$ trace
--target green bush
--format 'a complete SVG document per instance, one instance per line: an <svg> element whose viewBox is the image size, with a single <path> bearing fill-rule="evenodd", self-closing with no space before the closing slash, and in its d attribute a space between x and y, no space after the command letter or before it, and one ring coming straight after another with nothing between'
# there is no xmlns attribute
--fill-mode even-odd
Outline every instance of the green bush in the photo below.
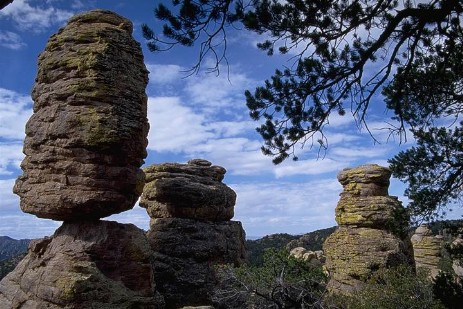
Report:
<svg viewBox="0 0 463 309"><path fill-rule="evenodd" d="M413 269L408 266L399 266L399 267L387 269L380 269L372 276L366 284L364 289L350 296L338 296L331 301L338 304L340 308L353 309L410 309L414 308L419 309L436 309L445 308L433 295L433 282L428 278L428 274L420 271L416 274Z"/></svg>
<svg viewBox="0 0 463 309"><path fill-rule="evenodd" d="M224 267L221 271L221 279L222 285L215 293L216 307L221 308L313 308L323 308L321 303L326 287L326 283L327 279L320 267L316 268L303 261L290 256L288 250L283 250L267 249L264 254L264 260L262 266L251 266L245 265L236 269L229 267Z"/></svg>

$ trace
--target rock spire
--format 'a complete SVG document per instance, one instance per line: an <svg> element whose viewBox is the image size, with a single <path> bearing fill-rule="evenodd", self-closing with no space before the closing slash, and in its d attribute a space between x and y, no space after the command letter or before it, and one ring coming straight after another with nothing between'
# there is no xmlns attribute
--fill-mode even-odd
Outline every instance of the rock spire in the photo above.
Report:
<svg viewBox="0 0 463 309"><path fill-rule="evenodd" d="M327 288L332 292L348 293L360 289L373 272L380 268L394 266L404 263L412 263L410 246L404 241L407 224L407 218L404 210L397 198L388 195L389 180L391 173L389 169L376 165L371 164L342 170L338 175L338 179L343 186L343 191L335 211L336 215L336 220L339 225L336 231L327 238L323 246L326 257L326 262L325 266L330 275L330 281Z"/></svg>
<svg viewBox="0 0 463 309"><path fill-rule="evenodd" d="M215 265L227 264L239 265L244 261L245 255L244 239L245 235L240 222L229 221L233 217L236 193L222 182L226 171L223 167L214 166L206 160L194 159L186 164L168 163L149 166L145 170L147 182L139 205L146 208L151 218L150 229L147 236L153 250L154 274L160 293L164 296L167 308L178 308L185 306L211 305L213 293L218 281Z"/></svg>
<svg viewBox="0 0 463 309"><path fill-rule="evenodd" d="M163 299L155 289L150 245L143 231L132 225L97 219L132 208L142 191L144 183L144 173L140 168L146 155L148 125L145 88L148 80L148 72L145 67L140 46L131 36L132 22L110 11L95 10L72 17L64 28L51 37L39 58L37 78L33 89L34 113L27 124L24 146L25 159L22 163L23 175L18 178L13 191L21 197L21 210L39 217L65 221L52 237L32 242L27 255L14 270L0 282L0 303L2 308L163 308Z"/></svg>

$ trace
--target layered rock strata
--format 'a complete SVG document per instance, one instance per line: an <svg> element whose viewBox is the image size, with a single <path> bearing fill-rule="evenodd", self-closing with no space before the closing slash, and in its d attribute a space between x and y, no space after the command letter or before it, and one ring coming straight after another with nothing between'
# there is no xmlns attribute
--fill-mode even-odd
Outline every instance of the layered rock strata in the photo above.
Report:
<svg viewBox="0 0 463 309"><path fill-rule="evenodd" d="M58 229L52 237L33 241L30 246L27 256L19 263L15 270L4 278L0 283L0 303L2 308L147 308L158 308L162 306L163 300L155 290L151 260L151 249L144 232L133 225L107 221L65 223Z"/></svg>
<svg viewBox="0 0 463 309"><path fill-rule="evenodd" d="M336 215L336 220L339 225L336 231L327 238L323 246L326 257L325 267L331 277L327 288L333 293L349 293L361 288L366 280L379 268L390 267L405 263L411 263L412 257L409 244L404 240L407 220L404 209L396 197L388 196L389 179L392 173L388 169L377 165L364 165L356 168L345 169L338 174L338 179L343 186L343 191L335 211Z"/></svg>
<svg viewBox="0 0 463 309"><path fill-rule="evenodd" d="M39 57L38 75L33 91L34 113L27 124L24 148L25 158L22 163L23 175L18 178L13 191L21 197L21 210L40 217L65 221L52 237L32 242L27 255L14 270L0 282L0 308L162 308L164 303L155 289L151 247L144 232L132 225L99 220L99 218L132 208L142 191L144 183L144 173L140 168L146 155L148 125L146 115L146 94L147 74L140 46L131 36L132 26L130 21L110 11L95 10L72 17L66 26L50 38L44 51Z"/></svg>
<svg viewBox="0 0 463 309"><path fill-rule="evenodd" d="M432 232L426 224L423 224L418 227L415 232L411 239L413 247L414 256L415 262L417 268L423 268L429 271L431 278L435 278L439 272L439 263L442 257L441 253L443 242L443 237L439 235L435 236L432 233Z"/></svg>
<svg viewBox="0 0 463 309"><path fill-rule="evenodd" d="M169 163L149 166L145 170L147 182L140 203L147 211L151 218L150 229L147 235L154 255L154 273L158 289L165 299L167 308L177 308L185 306L211 305L214 290L218 283L217 266L225 264L239 265L244 261L245 255L244 239L245 235L240 222L231 221L236 195L233 190L221 182L226 171L222 167L214 166L208 161L196 159L185 164Z"/></svg>
<svg viewBox="0 0 463 309"><path fill-rule="evenodd" d="M145 93L148 77L140 45L132 36L132 22L110 11L96 10L72 17L66 26L50 38L38 61L38 72L32 93L34 113L27 123L24 147L25 158L21 166L24 172L17 181L13 191L21 197L21 210L39 217L65 221L81 218L100 218L132 208L142 191L144 182L144 174L140 168L146 155L148 125L147 118L147 97Z"/></svg>

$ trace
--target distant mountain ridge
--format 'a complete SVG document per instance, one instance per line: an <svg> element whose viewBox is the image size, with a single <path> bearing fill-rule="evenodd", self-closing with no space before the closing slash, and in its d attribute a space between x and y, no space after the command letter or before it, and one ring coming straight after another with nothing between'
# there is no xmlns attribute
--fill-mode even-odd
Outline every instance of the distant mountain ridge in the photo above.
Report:
<svg viewBox="0 0 463 309"><path fill-rule="evenodd" d="M263 255L266 249L272 248L281 249L286 249L290 250L296 247L302 247L312 251L321 250L324 242L327 237L333 233L336 228L335 226L332 227L318 230L301 235L293 235L282 233L269 235L259 239L246 241L247 251L247 259L250 265L261 265L263 261Z"/></svg>
<svg viewBox="0 0 463 309"><path fill-rule="evenodd" d="M27 251L28 246L31 240L29 239L22 239L18 240L11 238L7 236L0 236L0 262L9 259Z"/></svg>

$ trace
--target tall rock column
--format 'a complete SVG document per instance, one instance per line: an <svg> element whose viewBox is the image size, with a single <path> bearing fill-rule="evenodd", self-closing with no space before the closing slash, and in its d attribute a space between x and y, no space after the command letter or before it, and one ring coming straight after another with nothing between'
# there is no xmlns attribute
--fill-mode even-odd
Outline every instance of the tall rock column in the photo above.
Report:
<svg viewBox="0 0 463 309"><path fill-rule="evenodd" d="M411 238L411 240L413 247L415 263L417 268L423 268L427 269L430 273L431 278L435 278L439 272L439 263L441 259L441 252L443 243L443 239L441 235L434 236L429 228L426 224L421 224L416 230L414 234Z"/></svg>
<svg viewBox="0 0 463 309"><path fill-rule="evenodd" d="M132 22L110 11L96 10L73 16L66 26L50 38L38 61L38 73L32 93L34 113L27 124L24 146L25 159L22 163L23 175L17 179L14 190L21 198L21 210L39 217L65 221L52 237L32 242L27 255L12 272L0 282L0 308L158 308L163 305L155 290L151 260L151 249L144 232L133 225L99 220L100 218L132 208L142 191L144 183L144 173L140 168L146 156L148 126L145 88L148 81L148 72L145 67L140 46L132 37Z"/></svg>
<svg viewBox="0 0 463 309"><path fill-rule="evenodd" d="M146 183L140 204L145 207L151 218L150 229L147 235L154 254L154 273L160 293L164 296L167 308L178 308L185 306L212 304L212 294L217 282L215 266L223 264L239 265L244 261L245 255L244 239L245 235L240 222L229 221L233 217L236 193L222 182L225 172L224 168L216 166L205 160L195 159L186 164L168 163L150 166L145 169Z"/></svg>
<svg viewBox="0 0 463 309"><path fill-rule="evenodd" d="M326 262L325 266L330 276L328 288L332 293L348 293L360 289L373 272L381 268L394 266L404 263L411 263L412 259L409 245L404 241L407 224L407 218L404 210L397 198L388 195L389 180L391 173L389 169L375 165L363 165L356 168L345 169L338 174L338 179L343 186L343 191L335 211L336 215L336 220L339 226L335 232L327 238L323 246L326 257Z"/></svg>

